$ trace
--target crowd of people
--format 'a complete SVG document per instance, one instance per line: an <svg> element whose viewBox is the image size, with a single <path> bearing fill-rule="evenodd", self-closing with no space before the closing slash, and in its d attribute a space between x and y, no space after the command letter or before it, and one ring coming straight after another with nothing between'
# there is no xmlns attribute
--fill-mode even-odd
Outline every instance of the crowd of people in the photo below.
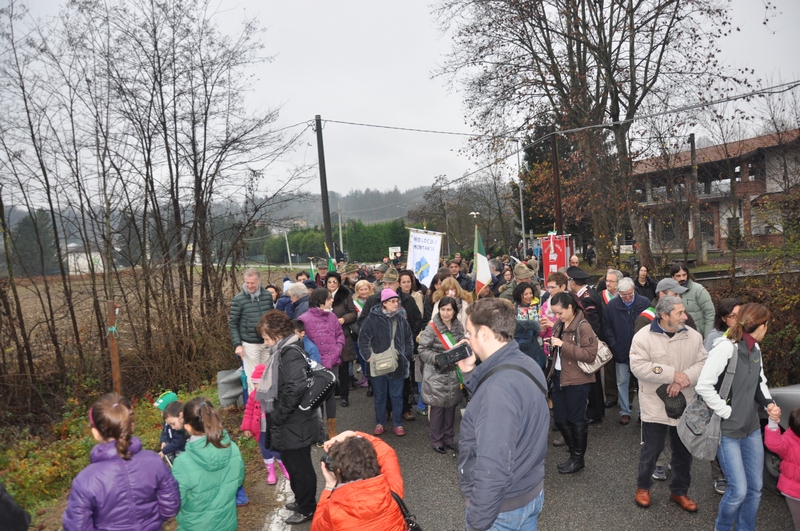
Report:
<svg viewBox="0 0 800 531"><path fill-rule="evenodd" d="M781 412L768 393L759 343L768 331L770 316L766 306L726 298L715 303L682 263L674 264L667 277L656 281L644 266L631 274L610 268L594 287L576 255L567 267L544 276L534 252L522 259L490 258L491 281L477 294L470 265L458 255L442 263L427 287L396 259L373 266L342 263L332 272L322 260L312 274L301 272L281 285L261 286L259 271L247 269L242 288L231 304L230 329L234 353L242 359L249 393L240 435L257 439L271 485L282 473L294 494L286 524L310 522L312 531L343 529L407 529L402 509L403 483L398 459L384 435L405 436L408 423L428 415L429 445L435 453L457 452L459 480L467 502L467 529L535 529L544 499L544 468L551 414L559 435L553 444L567 448L568 457L557 465L559 474L575 474L585 468L590 423L603 422L606 410L616 410L619 425L641 423L642 443L633 502L648 508L652 483L670 478L670 499L690 513L699 508L689 496L692 455L680 439L671 400L681 395L687 404L698 394L722 420L718 458L711 465L715 488L722 496L717 512L716 530L754 530L760 499L762 450L759 415L761 408L768 413L767 444L786 459L780 485L797 526L800 519L800 411L790 412L790 430L780 435ZM89 466L75 478L63 521L65 529L87 529L142 514L141 528L158 529L165 520L177 515L178 529L236 529L236 506L246 503L243 459L210 402L202 397L181 405L173 393L165 393L156 404L165 415L160 456L143 448L133 434L133 411L127 398L111 394L102 397L88 413L96 441ZM371 434L337 429L336 408L349 406L350 390L362 387L374 403L375 427ZM319 408L300 408L310 371L317 364L336 374L336 389ZM394 351L395 367L378 375L370 359ZM719 384L733 358L737 360L730 395L721 397ZM613 359L599 370L587 371L605 345ZM468 357L446 364L447 352L466 343ZM310 454L314 444L325 450L327 459L315 467ZM325 480L325 490L317 494L317 470Z"/></svg>

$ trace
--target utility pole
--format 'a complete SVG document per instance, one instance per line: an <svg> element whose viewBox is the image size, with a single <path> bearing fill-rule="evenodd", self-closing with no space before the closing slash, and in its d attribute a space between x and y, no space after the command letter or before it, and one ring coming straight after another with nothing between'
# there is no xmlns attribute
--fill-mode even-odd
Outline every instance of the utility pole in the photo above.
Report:
<svg viewBox="0 0 800 531"><path fill-rule="evenodd" d="M552 141L552 156L553 172L554 190L555 202L556 228L557 234L562 235L564 234L562 213L561 196L559 166L559 159L557 149L557 135L554 126Z"/></svg>
<svg viewBox="0 0 800 531"><path fill-rule="evenodd" d="M337 203L338 211L339 233L339 248L343 255L344 255L343 241L342 234L342 219L341 217L342 213L340 203Z"/></svg>
<svg viewBox="0 0 800 531"><path fill-rule="evenodd" d="M287 252L290 269L293 269L291 254L288 239L288 233L285 231L284 233Z"/></svg>
<svg viewBox="0 0 800 531"><path fill-rule="evenodd" d="M520 215L522 241L523 243L523 252L527 252L527 246L525 242L526 231L525 230L524 216L523 195L523 175L521 167L520 154L521 148L519 139L514 139L517 143L518 172L519 182Z"/></svg>
<svg viewBox="0 0 800 531"><path fill-rule="evenodd" d="M326 243L329 249L334 249L331 225L331 220L328 197L327 180L324 152L321 117L320 115L315 115L315 129L318 147L318 160L320 176L321 196L323 211L323 220Z"/></svg>
<svg viewBox="0 0 800 531"><path fill-rule="evenodd" d="M696 159L695 134L691 133L688 141L690 145L691 159L691 203L690 208L695 244L696 265L701 265L705 264L707 260L706 243L702 233L699 199L698 170Z"/></svg>

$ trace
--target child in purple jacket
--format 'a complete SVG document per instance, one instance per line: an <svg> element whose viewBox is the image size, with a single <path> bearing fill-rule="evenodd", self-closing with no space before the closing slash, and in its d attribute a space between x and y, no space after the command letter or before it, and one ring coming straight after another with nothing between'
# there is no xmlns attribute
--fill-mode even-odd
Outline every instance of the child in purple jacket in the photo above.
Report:
<svg viewBox="0 0 800 531"><path fill-rule="evenodd" d="M64 531L104 528L135 528L143 530L160 530L164 522L178 513L181 503L178 485L166 465L154 451L143 450L140 440L133 436L134 414L130 401L126 398L114 393L108 393L100 398L88 411L93 436L99 443L90 451L90 464L79 473L73 481L66 509L62 518Z"/></svg>

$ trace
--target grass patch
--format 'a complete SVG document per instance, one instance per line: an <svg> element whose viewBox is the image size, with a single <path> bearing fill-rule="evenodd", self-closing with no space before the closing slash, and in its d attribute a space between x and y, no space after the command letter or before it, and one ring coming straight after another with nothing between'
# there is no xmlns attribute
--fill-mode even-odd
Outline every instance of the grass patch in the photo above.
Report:
<svg viewBox="0 0 800 531"><path fill-rule="evenodd" d="M34 436L23 430L14 434L15 442L7 444L0 454L0 480L19 504L32 515L63 500L75 476L89 464L89 453L96 443L91 434L88 418L88 406L73 400L68 404L61 420L53 425L49 436ZM159 393L132 399L136 422L134 435L140 438L144 449L157 450L163 421L161 412L152 405ZM180 400L184 403L198 396L205 396L218 406L218 395L215 381L205 384L195 391L177 391ZM252 439L237 440L246 462L261 459L257 443ZM238 433L241 411L220 411L223 421L232 437Z"/></svg>

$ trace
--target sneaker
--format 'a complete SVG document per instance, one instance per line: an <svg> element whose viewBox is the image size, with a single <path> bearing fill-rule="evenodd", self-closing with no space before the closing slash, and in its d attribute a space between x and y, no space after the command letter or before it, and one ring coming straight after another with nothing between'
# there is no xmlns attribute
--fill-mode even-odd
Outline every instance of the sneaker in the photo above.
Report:
<svg viewBox="0 0 800 531"><path fill-rule="evenodd" d="M378 436L382 435L384 433L385 429L383 425L378 424L373 431L373 435Z"/></svg>
<svg viewBox="0 0 800 531"><path fill-rule="evenodd" d="M427 416L427 408L425 409L418 409L417 407L416 412L416 413L423 416Z"/></svg>
<svg viewBox="0 0 800 531"><path fill-rule="evenodd" d="M405 431L403 427L404 426L395 426L393 429L395 435L399 436L403 436L405 435Z"/></svg>
<svg viewBox="0 0 800 531"><path fill-rule="evenodd" d="M304 514L296 512L285 520L286 524L292 525L304 523L313 520L313 513L308 514Z"/></svg>
<svg viewBox="0 0 800 531"><path fill-rule="evenodd" d="M290 511L294 512L298 512L299 511L299 507L297 503L295 502L290 502L285 504L285 508Z"/></svg>
<svg viewBox="0 0 800 531"><path fill-rule="evenodd" d="M652 479L660 481L664 481L667 479L666 474L666 472L663 466L657 466L652 474Z"/></svg>
<svg viewBox="0 0 800 531"><path fill-rule="evenodd" d="M727 480L724 478L719 478L714 480L714 489L716 493L722 495L726 492L727 486Z"/></svg>

